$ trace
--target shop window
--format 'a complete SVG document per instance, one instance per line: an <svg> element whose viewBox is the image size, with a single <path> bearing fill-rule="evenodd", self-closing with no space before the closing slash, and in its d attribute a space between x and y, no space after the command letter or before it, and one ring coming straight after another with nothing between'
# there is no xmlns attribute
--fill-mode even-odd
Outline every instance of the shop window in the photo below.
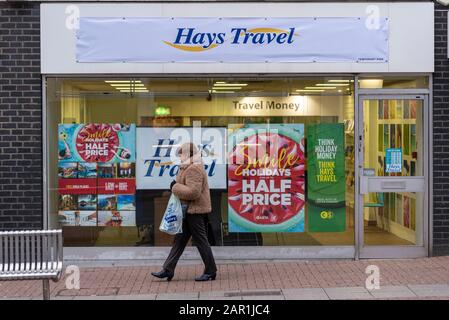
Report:
<svg viewBox="0 0 449 320"><path fill-rule="evenodd" d="M158 143L170 144L170 133L181 131L190 132L199 126L202 133L222 135L223 144L210 143L213 149L204 149L205 157L221 153L226 161L238 146L237 139L246 134L245 140L262 139L263 132L278 136L284 142L279 148L287 150L295 161L283 167L297 172L289 175L284 187L290 195L283 197L279 184L282 179L272 178L279 173L254 171L254 188L261 194L254 199L252 187L242 201L243 191L231 184L241 185L242 181L236 178L230 183L234 168L228 162L214 163L205 161L210 178L212 206L210 217L212 233L211 241L218 246L296 246L319 245L354 245L354 79L338 77L284 78L176 78L166 79L144 78L47 78L47 143L48 217L51 228L63 227L66 246L170 246L172 237L159 231L159 225L170 195L169 186L176 171L175 164L164 160L162 148L156 156L154 150ZM268 199L260 191L271 186L280 193ZM253 212L252 218L240 219L243 207ZM266 218L266 224L257 221ZM230 219L231 213L238 219Z"/></svg>

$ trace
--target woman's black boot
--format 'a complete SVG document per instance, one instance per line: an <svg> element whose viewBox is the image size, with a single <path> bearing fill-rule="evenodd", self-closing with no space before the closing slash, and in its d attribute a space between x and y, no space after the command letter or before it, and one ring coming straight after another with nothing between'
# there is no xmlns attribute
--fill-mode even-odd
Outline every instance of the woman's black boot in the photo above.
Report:
<svg viewBox="0 0 449 320"><path fill-rule="evenodd" d="M216 273L212 273L214 274L203 274L200 276L195 278L195 281L204 281L215 280L216 278Z"/></svg>
<svg viewBox="0 0 449 320"><path fill-rule="evenodd" d="M151 276L152 275L155 277L162 279L167 278L167 281L171 281L174 275L174 273L172 273L166 270L163 270L159 272L151 272Z"/></svg>

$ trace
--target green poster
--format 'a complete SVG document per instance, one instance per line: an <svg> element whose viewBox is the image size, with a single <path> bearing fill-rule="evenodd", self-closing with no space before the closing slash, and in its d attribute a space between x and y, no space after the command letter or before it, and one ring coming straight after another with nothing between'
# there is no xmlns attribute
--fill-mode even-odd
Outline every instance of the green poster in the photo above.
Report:
<svg viewBox="0 0 449 320"><path fill-rule="evenodd" d="M312 124L307 126L307 190L308 218L308 226L309 232L344 232L346 227L345 184L344 128L344 124Z"/></svg>

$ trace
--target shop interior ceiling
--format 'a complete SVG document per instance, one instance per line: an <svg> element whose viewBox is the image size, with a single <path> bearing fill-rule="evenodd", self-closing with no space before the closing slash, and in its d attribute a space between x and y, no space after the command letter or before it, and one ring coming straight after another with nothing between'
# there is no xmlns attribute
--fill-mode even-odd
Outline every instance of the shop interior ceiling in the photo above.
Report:
<svg viewBox="0 0 449 320"><path fill-rule="evenodd" d="M226 78L182 79L119 78L103 79L72 79L64 81L64 85L59 92L60 96L111 95L149 95L169 97L184 96L206 96L210 95L217 96L223 95L232 96L277 96L304 95L348 95L352 94L353 88L353 81L349 78L326 78L297 79L254 79L236 78L232 79Z"/></svg>

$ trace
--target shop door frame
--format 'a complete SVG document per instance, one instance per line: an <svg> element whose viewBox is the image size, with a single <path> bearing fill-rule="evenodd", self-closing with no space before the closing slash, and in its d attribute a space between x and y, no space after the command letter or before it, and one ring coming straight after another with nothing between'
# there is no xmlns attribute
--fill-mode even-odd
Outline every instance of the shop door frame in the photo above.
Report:
<svg viewBox="0 0 449 320"><path fill-rule="evenodd" d="M430 207L429 203L430 193L429 184L431 143L429 132L429 119L430 115L428 94L418 94L406 93L402 94L388 93L376 93L359 93L355 112L355 135L356 155L355 168L356 180L355 197L356 249L356 259L410 258L427 257L429 254L429 220ZM418 189L417 185L422 184L423 202L423 220L422 225L423 245L376 245L364 246L364 194L361 192L366 188L362 184L366 178L363 177L364 151L364 107L363 102L366 100L402 100L400 99L418 100L422 100L423 116L422 140L423 142L423 176L411 177L374 177L369 179L392 182L405 181L407 185L414 185ZM398 192L403 192L408 190L395 190ZM396 192L392 188L389 192Z"/></svg>

